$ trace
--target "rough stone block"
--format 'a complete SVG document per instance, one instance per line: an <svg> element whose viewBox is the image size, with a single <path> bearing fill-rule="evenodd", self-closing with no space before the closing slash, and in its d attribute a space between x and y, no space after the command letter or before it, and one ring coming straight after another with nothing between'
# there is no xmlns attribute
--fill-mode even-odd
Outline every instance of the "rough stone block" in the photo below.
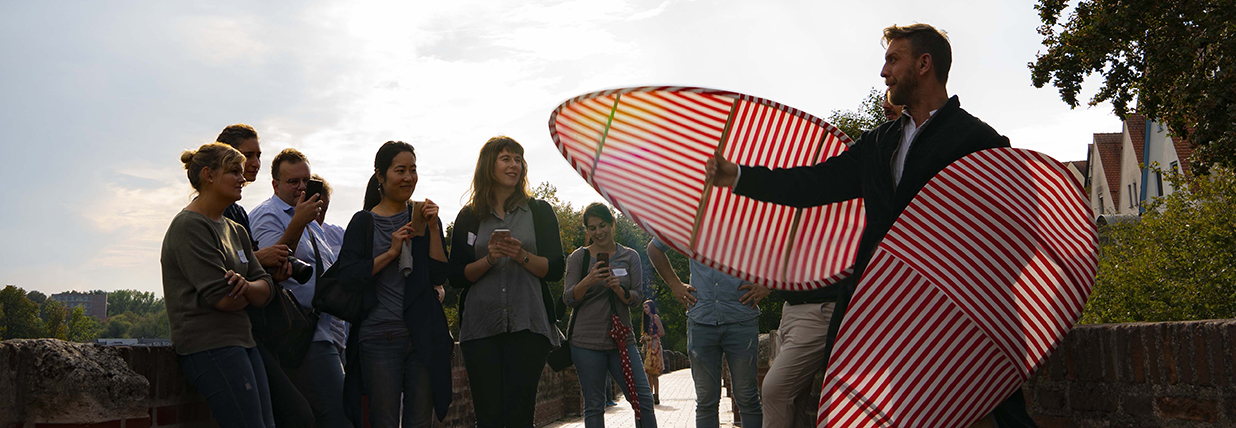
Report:
<svg viewBox="0 0 1236 428"><path fill-rule="evenodd" d="M1034 401L1042 409L1049 412L1060 411L1068 408L1067 395L1062 392L1045 389L1040 389L1037 393L1028 395L1034 397Z"/></svg>
<svg viewBox="0 0 1236 428"><path fill-rule="evenodd" d="M89 423L144 416L146 409L144 405L149 387L147 380L129 368L128 363L121 359L118 350L107 347L75 343L55 339L8 340L0 344L0 353L9 355L8 367L15 375L13 381L0 386L0 396L18 397L17 407L24 408L11 413L20 415L26 423Z"/></svg>
<svg viewBox="0 0 1236 428"><path fill-rule="evenodd" d="M1216 422L1218 419L1218 405L1215 401L1190 397L1185 397L1178 396L1174 397L1160 397L1156 400L1160 414L1164 417L1176 419L1190 420L1208 422Z"/></svg>
<svg viewBox="0 0 1236 428"><path fill-rule="evenodd" d="M1154 329L1161 334L1160 348L1162 357L1161 366L1163 370L1163 381L1167 384L1175 384L1179 382L1179 377L1175 344L1177 340L1173 335L1172 329L1166 325L1154 325Z"/></svg>

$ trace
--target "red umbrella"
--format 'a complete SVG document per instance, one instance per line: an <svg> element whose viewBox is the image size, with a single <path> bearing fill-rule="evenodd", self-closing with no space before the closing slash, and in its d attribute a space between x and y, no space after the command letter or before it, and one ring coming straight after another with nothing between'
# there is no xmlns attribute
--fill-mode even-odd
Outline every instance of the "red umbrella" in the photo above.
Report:
<svg viewBox="0 0 1236 428"><path fill-rule="evenodd" d="M615 313L611 315L612 327L609 333L610 337L617 343L622 367L628 393L626 395L628 400L632 405L636 418L638 427L638 422L642 417L635 386L632 367L629 354L626 345L626 341L631 332L631 328L624 325L618 316L615 308ZM611 308L614 304L611 300Z"/></svg>

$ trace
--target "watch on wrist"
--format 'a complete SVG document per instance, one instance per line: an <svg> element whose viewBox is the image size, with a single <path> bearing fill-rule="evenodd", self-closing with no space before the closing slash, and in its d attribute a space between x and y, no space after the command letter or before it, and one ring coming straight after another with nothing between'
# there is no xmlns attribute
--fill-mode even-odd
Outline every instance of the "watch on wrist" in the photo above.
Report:
<svg viewBox="0 0 1236 428"><path fill-rule="evenodd" d="M530 258L530 254L526 249L521 264L525 265L529 263Z"/></svg>

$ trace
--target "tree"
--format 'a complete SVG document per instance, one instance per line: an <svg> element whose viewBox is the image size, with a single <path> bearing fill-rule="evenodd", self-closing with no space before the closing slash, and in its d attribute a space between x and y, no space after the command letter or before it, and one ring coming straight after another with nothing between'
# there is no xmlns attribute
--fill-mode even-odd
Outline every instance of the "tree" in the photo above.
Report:
<svg viewBox="0 0 1236 428"><path fill-rule="evenodd" d="M66 319L68 312L64 304L55 300L46 299L40 307L40 316L44 325L44 332L43 337L55 338L64 340L67 336Z"/></svg>
<svg viewBox="0 0 1236 428"><path fill-rule="evenodd" d="M1140 222L1111 224L1103 227L1099 271L1094 289L1082 317L1081 323L1164 321L1230 318L1236 315L1236 231L1236 179L1231 169L1215 167L1208 176L1197 177L1185 187L1185 179L1177 172L1165 173L1178 191L1151 201Z"/></svg>
<svg viewBox="0 0 1236 428"><path fill-rule="evenodd" d="M43 324L39 316L39 307L27 298L25 290L9 284L0 293L0 308L6 316L0 319L0 324L3 324L5 332L3 339L26 338L38 338L43 336Z"/></svg>
<svg viewBox="0 0 1236 428"><path fill-rule="evenodd" d="M47 295L36 290L33 290L27 293L27 298L36 304L41 305L47 300Z"/></svg>
<svg viewBox="0 0 1236 428"><path fill-rule="evenodd" d="M92 341L96 339L101 328L93 318L86 315L82 307L75 307L72 311L68 321L67 336L67 340L75 342L83 342Z"/></svg>
<svg viewBox="0 0 1236 428"><path fill-rule="evenodd" d="M154 313L164 308L164 303L162 298L157 298L153 292L143 292L136 290L117 290L107 294L107 314L109 317L129 312L133 312L140 315L144 315Z"/></svg>
<svg viewBox="0 0 1236 428"><path fill-rule="evenodd" d="M830 113L827 121L855 140L863 133L887 121L883 112L884 91L873 87L869 93L864 99L857 110L835 110Z"/></svg>
<svg viewBox="0 0 1236 428"><path fill-rule="evenodd" d="M1076 107L1083 80L1091 74L1101 73L1105 84L1089 102L1091 106L1110 100L1116 114L1123 119L1130 113L1130 104L1136 102L1136 111L1149 118L1165 121L1173 135L1188 139L1195 148L1193 163L1203 173L1211 165L1236 166L1236 68L1236 8L1230 0L1081 0L1065 22L1060 16L1070 2L1066 0L1040 0L1036 6L1043 24L1038 30L1048 50L1029 65L1032 71L1032 83L1039 88L1050 82L1069 106Z"/></svg>

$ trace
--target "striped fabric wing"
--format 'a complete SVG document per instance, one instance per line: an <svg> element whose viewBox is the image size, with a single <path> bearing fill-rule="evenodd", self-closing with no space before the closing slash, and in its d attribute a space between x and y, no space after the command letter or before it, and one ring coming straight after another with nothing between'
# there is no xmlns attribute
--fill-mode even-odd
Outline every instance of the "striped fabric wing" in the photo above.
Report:
<svg viewBox="0 0 1236 428"><path fill-rule="evenodd" d="M705 185L705 162L719 151L738 164L783 168L815 164L844 151L851 140L831 124L803 112L771 101L732 92L685 87L638 87L586 94L564 102L552 113L548 127L555 144L573 168L608 201L643 228L683 254L733 276L778 289L802 290L829 285L849 274L864 223L861 200L808 209L796 209L737 196L729 190Z"/></svg>
<svg viewBox="0 0 1236 428"><path fill-rule="evenodd" d="M966 427L988 414L1027 379L1077 321L1094 281L1097 263L1096 236L1083 195L1059 163L1045 155L1027 150L1006 148L981 151L957 161L936 176L912 201L877 249L851 301L828 366L817 423L821 427Z"/></svg>

